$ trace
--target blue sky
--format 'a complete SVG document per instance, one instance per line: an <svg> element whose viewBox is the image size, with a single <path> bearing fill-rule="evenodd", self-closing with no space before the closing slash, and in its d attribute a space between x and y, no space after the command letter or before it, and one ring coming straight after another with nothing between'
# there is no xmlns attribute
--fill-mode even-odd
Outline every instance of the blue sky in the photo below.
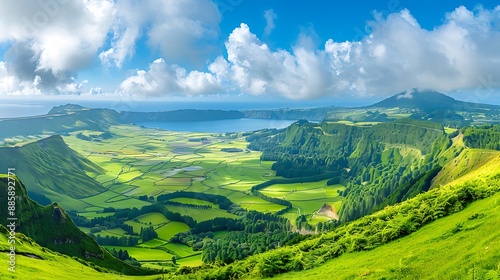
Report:
<svg viewBox="0 0 500 280"><path fill-rule="evenodd" d="M215 99L242 96L264 100L378 99L412 88L433 89L466 99L495 99L500 85L500 55L496 50L500 49L500 9L494 1L419 1L415 0L365 1L322 1L244 0L143 0L39 1L36 6L30 0L8 1L0 12L0 95L78 95L91 97L100 96L134 96L139 99L209 96Z"/></svg>

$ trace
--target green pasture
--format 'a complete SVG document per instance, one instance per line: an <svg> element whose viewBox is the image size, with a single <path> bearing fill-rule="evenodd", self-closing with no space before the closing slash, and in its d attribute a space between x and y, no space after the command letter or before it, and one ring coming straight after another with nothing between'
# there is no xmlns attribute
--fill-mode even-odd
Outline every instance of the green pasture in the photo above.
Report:
<svg viewBox="0 0 500 280"><path fill-rule="evenodd" d="M293 212L294 213L298 211L296 208L300 209L300 214L310 214L320 209L325 203L330 204L334 204L337 211L339 210L343 198L338 193L346 188L339 184L329 186L325 183L329 180L322 180L324 181L302 183L284 184L274 184L259 191L266 196L283 199L290 201L295 208ZM259 211L264 208L258 207L260 208L254 210ZM290 218L294 218L296 215L290 215Z"/></svg>
<svg viewBox="0 0 500 280"><path fill-rule="evenodd" d="M217 217L238 218L238 216L234 215L222 210L216 209L197 209L188 207L168 205L165 207L170 211L182 214L183 215L192 217L195 221L200 222L212 219Z"/></svg>
<svg viewBox="0 0 500 280"><path fill-rule="evenodd" d="M169 220L165 218L165 217L163 214L155 212L151 213L148 213L140 216L136 218L140 223L142 223L155 226L169 222Z"/></svg>
<svg viewBox="0 0 500 280"><path fill-rule="evenodd" d="M139 261L157 261L155 260L162 261L170 261L173 255L168 253L164 250L151 248L123 246L103 246L109 249L113 248L118 251L119 250L127 250L130 256L134 257Z"/></svg>
<svg viewBox="0 0 500 280"><path fill-rule="evenodd" d="M200 254L192 256L183 258L177 260L177 263L182 266L189 266L194 267L202 265L203 263L201 259L201 254Z"/></svg>
<svg viewBox="0 0 500 280"><path fill-rule="evenodd" d="M155 230L158 234L158 237L164 240L168 240L176 234L182 232L188 231L190 229L189 226L184 223L180 222L175 222L171 221L171 222L155 228Z"/></svg>

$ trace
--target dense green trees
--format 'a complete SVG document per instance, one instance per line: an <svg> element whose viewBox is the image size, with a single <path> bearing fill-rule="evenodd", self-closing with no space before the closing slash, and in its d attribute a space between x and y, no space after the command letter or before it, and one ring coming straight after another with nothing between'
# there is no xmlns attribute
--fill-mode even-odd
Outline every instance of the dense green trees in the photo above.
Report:
<svg viewBox="0 0 500 280"><path fill-rule="evenodd" d="M153 226L148 226L150 227L141 227L140 234L140 236L143 242L146 242L157 237L158 237L158 233L154 230Z"/></svg>
<svg viewBox="0 0 500 280"><path fill-rule="evenodd" d="M226 263L230 263L236 260L242 259L248 256L281 246L294 240L298 233L294 233L290 232L291 226L289 221L285 218L275 214L250 211L245 216L240 219L217 218L199 223L189 232L185 233L180 233L171 238L170 242L179 243L183 243L191 247L195 250L203 250L202 258L206 262L211 262L218 261ZM226 230L230 231L222 238L215 237L210 231L214 231Z"/></svg>
<svg viewBox="0 0 500 280"><path fill-rule="evenodd" d="M464 129L463 136L463 141L468 147L475 148L487 149L500 150L500 125L486 125L479 127L471 127Z"/></svg>
<svg viewBox="0 0 500 280"><path fill-rule="evenodd" d="M337 123L309 123L305 121L296 122L283 131L278 131L272 136L269 132L246 139L253 141L248 148L257 148L263 151L262 159L277 161L272 166L278 175L290 178L314 178L333 172L331 176L323 179L331 179L330 183L341 182L348 188L341 194L346 197L339 214L342 222L350 221L373 211L377 206L385 201L397 189L402 200L426 190L426 185L417 180L424 174L433 175L426 179L430 181L437 172L429 172L443 164L436 160L437 156L451 145L451 140L445 135L442 125L409 118L387 123L382 123L368 127L349 126ZM252 192L257 189L273 182L265 183L252 187ZM408 185L408 182L418 183L418 186ZM282 201L273 202L286 206ZM399 200L392 198L391 203Z"/></svg>
<svg viewBox="0 0 500 280"><path fill-rule="evenodd" d="M120 249L117 252L114 248L112 249L107 249L113 256L131 265L140 267L141 265L136 259L129 255L128 251Z"/></svg>
<svg viewBox="0 0 500 280"><path fill-rule="evenodd" d="M208 194L204 193L195 192L181 191L176 191L176 192L165 194L160 195L156 198L158 202L165 201L176 198L192 198L196 199L205 200L213 203L219 205L219 209L227 210L235 204L226 197L221 195Z"/></svg>
<svg viewBox="0 0 500 280"><path fill-rule="evenodd" d="M139 241L139 237L130 236L126 237L126 236L119 237L106 235L107 236L102 236L99 234L96 235L91 233L92 234L88 234L95 239L99 245L103 245L122 246L133 246L137 245Z"/></svg>

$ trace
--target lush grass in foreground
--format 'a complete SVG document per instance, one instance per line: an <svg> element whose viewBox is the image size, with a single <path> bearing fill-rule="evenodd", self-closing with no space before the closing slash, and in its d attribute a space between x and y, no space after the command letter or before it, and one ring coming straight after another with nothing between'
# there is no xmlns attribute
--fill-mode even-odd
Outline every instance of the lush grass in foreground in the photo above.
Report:
<svg viewBox="0 0 500 280"><path fill-rule="evenodd" d="M42 247L29 238L22 234L17 234L16 253L16 268L14 273L7 270L8 260L7 250L9 250L10 244L8 244L7 235L5 231L5 227L0 226L0 251L3 251L0 255L0 261L3 266L0 270L0 279L18 279L22 280L29 279L45 280L62 279L107 279L111 280L118 279L143 279L148 280L158 279L159 276L128 276L116 274L111 271L100 268L95 269L88 263L78 261L70 257L50 250Z"/></svg>
<svg viewBox="0 0 500 280"><path fill-rule="evenodd" d="M280 275L274 279L315 279L329 275L329 279L472 279L500 279L500 232L498 228L500 221L500 193L492 197L475 202L462 211L434 222L424 227L420 230L410 235L369 251L345 254L337 259L332 260L319 267L309 270Z"/></svg>

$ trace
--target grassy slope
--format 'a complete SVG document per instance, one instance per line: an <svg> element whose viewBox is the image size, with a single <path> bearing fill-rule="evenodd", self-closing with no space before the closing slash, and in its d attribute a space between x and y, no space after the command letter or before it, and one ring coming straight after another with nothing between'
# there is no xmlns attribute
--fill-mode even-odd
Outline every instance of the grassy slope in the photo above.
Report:
<svg viewBox="0 0 500 280"><path fill-rule="evenodd" d="M87 175L86 172L95 174L99 174L105 172L102 168L86 159L68 147L60 136L56 135L19 147L0 148L0 157L8 160L0 162L0 170L7 170L7 168L15 168L17 176L29 187L29 191L45 194L54 201L59 201L64 207L74 203L64 203L64 199L60 199L61 197L80 198L96 194L106 190L97 181Z"/></svg>
<svg viewBox="0 0 500 280"><path fill-rule="evenodd" d="M369 251L345 254L337 259L331 260L319 267L310 270L279 275L274 279L317 279L328 275L328 279L471 279L474 272L476 279L498 279L500 275L500 232L498 228L500 221L500 192L494 196L480 201L474 202L462 211L429 224L418 231L410 235ZM475 215L480 215L475 219L471 219ZM460 231L458 225L463 223Z"/></svg>
<svg viewBox="0 0 500 280"><path fill-rule="evenodd" d="M0 226L0 251L3 251L0 255L0 262L6 266L0 270L0 279L37 279L41 280L62 279L111 279L157 279L159 276L126 276L116 274L101 268L98 269L106 272L100 272L91 267L89 263L77 261L73 258L61 254L42 247L31 239L20 233L16 234L16 272L12 273L7 270L7 263L8 255L4 252L8 250L6 227ZM31 257L21 254L31 254ZM32 257L37 256L37 258Z"/></svg>
<svg viewBox="0 0 500 280"><path fill-rule="evenodd" d="M438 187L457 180L462 181L484 175L493 171L500 165L500 152L492 150L472 149L465 149L454 159L444 166L440 173L432 180L432 187Z"/></svg>
<svg viewBox="0 0 500 280"><path fill-rule="evenodd" d="M498 279L500 271L500 233L497 228L500 221L500 170L493 165L484 165L473 173L448 184L417 196L394 206L389 207L314 238L290 247L285 247L253 256L247 259L222 268L202 271L186 277L179 277L174 279L195 279L200 276L216 280L219 275L234 275L247 276L243 279L260 279L263 274L269 272L282 279L314 279L320 277L331 279L356 279L363 276L369 279ZM281 275L275 275L301 266L310 268L310 270L291 272ZM481 198L485 198L469 205L467 203Z"/></svg>
<svg viewBox="0 0 500 280"><path fill-rule="evenodd" d="M141 270L130 266L118 260L97 244L95 240L81 231L58 204L54 203L51 205L43 207L30 199L27 195L26 190L22 183L16 178L15 179L15 187L16 203L15 207L16 227L16 231L27 235L41 245L48 248L68 255L77 257L94 263L100 266L130 274L138 274L143 273ZM0 174L0 205L7 205L7 194L8 176ZM5 221L7 217L10 217L6 207L0 207L0 218Z"/></svg>

